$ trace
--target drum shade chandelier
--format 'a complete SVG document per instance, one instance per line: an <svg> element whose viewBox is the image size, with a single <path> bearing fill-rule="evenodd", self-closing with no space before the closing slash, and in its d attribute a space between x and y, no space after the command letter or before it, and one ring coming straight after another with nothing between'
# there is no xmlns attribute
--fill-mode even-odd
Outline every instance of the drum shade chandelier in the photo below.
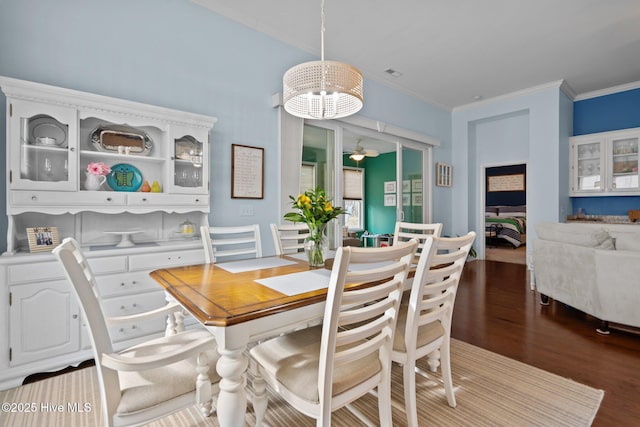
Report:
<svg viewBox="0 0 640 427"><path fill-rule="evenodd" d="M363 76L357 68L341 62L324 60L324 34L325 30L324 21L324 0L321 0L321 60L303 63L290 68L283 76L283 95L284 107L287 112L295 116L310 119L335 119L348 116L356 113L363 107Z"/></svg>

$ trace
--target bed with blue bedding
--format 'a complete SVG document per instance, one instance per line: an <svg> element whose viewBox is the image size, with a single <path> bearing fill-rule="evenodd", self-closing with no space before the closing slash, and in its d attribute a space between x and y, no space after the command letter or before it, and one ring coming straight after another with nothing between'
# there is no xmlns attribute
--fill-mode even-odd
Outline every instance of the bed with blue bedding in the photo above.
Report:
<svg viewBox="0 0 640 427"><path fill-rule="evenodd" d="M485 234L488 246L500 241L504 241L516 248L526 243L526 206L487 206L485 212Z"/></svg>

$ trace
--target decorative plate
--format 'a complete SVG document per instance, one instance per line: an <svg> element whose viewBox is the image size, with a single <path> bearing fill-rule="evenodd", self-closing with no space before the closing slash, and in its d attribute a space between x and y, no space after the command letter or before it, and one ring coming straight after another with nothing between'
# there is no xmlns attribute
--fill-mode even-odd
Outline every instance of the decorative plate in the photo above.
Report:
<svg viewBox="0 0 640 427"><path fill-rule="evenodd" d="M51 117L42 115L36 117L29 122L30 132L30 143L34 145L44 145L66 147L67 145L67 135L66 126L61 124Z"/></svg>
<svg viewBox="0 0 640 427"><path fill-rule="evenodd" d="M111 171L107 176L107 183L114 191L120 191L135 192L141 187L143 180L142 173L134 166L129 164L122 163L111 166Z"/></svg>

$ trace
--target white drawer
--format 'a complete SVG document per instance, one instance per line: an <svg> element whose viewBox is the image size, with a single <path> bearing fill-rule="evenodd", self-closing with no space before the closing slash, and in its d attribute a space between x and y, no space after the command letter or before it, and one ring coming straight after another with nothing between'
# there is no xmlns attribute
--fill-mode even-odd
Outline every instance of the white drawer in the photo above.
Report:
<svg viewBox="0 0 640 427"><path fill-rule="evenodd" d="M129 267L131 271L142 270L154 270L159 268L204 263L204 249L190 249L192 250L177 251L169 253L153 253L137 255L131 255L129 261Z"/></svg>
<svg viewBox="0 0 640 427"><path fill-rule="evenodd" d="M128 196L128 204L131 206L168 206L166 205L183 207L194 206L208 206L209 202L209 196L206 194L201 195L195 194L194 195L157 193L130 193Z"/></svg>
<svg viewBox="0 0 640 427"><path fill-rule="evenodd" d="M39 205L50 206L84 206L88 205L109 206L113 206L124 205L126 201L126 195L122 193L102 191L70 192L42 191L10 191L11 204L16 205L39 206Z"/></svg>
<svg viewBox="0 0 640 427"><path fill-rule="evenodd" d="M48 281L56 279L65 279L64 272L58 261L46 261L46 262L18 264L8 266L8 279L9 283L26 283L42 281ZM88 262L95 275L122 272L126 271L126 257L122 256L110 257L89 259Z"/></svg>
<svg viewBox="0 0 640 427"><path fill-rule="evenodd" d="M106 297L139 293L141 292L162 290L160 285L149 276L147 272L129 272L129 273L109 275L97 276L96 279L102 297Z"/></svg>
<svg viewBox="0 0 640 427"><path fill-rule="evenodd" d="M103 299L103 306L107 316L121 316L135 314L161 307L166 304L164 293L163 291ZM158 316L147 320L115 325L109 327L110 336L114 342L126 340L157 333L165 331L166 325L166 316Z"/></svg>

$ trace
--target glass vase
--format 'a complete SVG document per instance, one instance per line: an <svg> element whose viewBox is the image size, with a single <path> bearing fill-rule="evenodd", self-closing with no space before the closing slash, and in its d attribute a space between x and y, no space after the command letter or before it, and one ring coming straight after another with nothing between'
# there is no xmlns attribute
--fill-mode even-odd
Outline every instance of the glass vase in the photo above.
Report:
<svg viewBox="0 0 640 427"><path fill-rule="evenodd" d="M329 246L327 237L324 235L325 225L316 229L311 227L309 236L305 238L304 245L304 250L308 260L310 267L323 267L325 259Z"/></svg>

